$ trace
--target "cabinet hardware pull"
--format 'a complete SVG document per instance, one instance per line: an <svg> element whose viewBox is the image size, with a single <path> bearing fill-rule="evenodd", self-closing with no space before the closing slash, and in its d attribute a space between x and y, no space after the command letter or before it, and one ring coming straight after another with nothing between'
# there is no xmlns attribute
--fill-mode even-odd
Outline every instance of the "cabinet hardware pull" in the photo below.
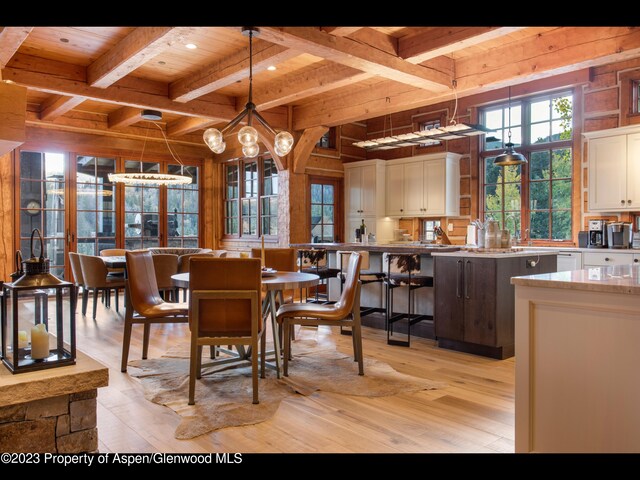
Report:
<svg viewBox="0 0 640 480"><path fill-rule="evenodd" d="M457 269L456 290L456 296L457 298L461 298L460 286L461 278L461 269L463 262L462 260L457 260Z"/></svg>
<svg viewBox="0 0 640 480"><path fill-rule="evenodd" d="M634 263L638 263L640 261L638 259L634 259Z"/></svg>
<svg viewBox="0 0 640 480"><path fill-rule="evenodd" d="M469 266L472 262L468 260L466 262L466 268L464 278L465 285L464 286L464 294L466 299L470 298L468 290L469 290L470 273Z"/></svg>
<svg viewBox="0 0 640 480"><path fill-rule="evenodd" d="M621 200L621 205L624 205L625 201L623 200Z"/></svg>
<svg viewBox="0 0 640 480"><path fill-rule="evenodd" d="M605 256L605 261L610 261L610 258L606 257Z"/></svg>
<svg viewBox="0 0 640 480"><path fill-rule="evenodd" d="M627 203L630 205L632 202L633 201L629 199L628 201L627 199Z"/></svg>

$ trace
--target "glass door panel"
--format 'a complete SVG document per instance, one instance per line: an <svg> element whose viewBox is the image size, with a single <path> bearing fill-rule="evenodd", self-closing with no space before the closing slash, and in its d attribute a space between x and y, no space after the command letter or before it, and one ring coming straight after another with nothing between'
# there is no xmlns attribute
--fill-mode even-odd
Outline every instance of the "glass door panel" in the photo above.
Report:
<svg viewBox="0 0 640 480"><path fill-rule="evenodd" d="M160 246L161 238L161 232L159 220L160 194L160 186L130 186L125 187L124 229L125 233L125 243L124 248L132 250ZM160 173L160 164L127 160L125 166L125 172L137 172Z"/></svg>
<svg viewBox="0 0 640 480"><path fill-rule="evenodd" d="M189 176L193 179L191 184L172 186L167 186L167 231L168 239L167 246L172 247L183 247L187 248L198 247L199 219L199 201L198 178L198 168L194 166L168 165L168 173L172 174Z"/></svg>

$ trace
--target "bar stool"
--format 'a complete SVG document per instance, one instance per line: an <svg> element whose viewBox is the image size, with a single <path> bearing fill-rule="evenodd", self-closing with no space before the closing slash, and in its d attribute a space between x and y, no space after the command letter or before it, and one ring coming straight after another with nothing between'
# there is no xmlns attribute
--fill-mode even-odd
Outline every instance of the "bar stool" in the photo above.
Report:
<svg viewBox="0 0 640 480"><path fill-rule="evenodd" d="M420 288L433 287L433 276L420 274L420 254L405 254L384 252L383 257L383 263L386 267L387 273L383 280L386 287L386 308L385 321L387 333L387 341L388 345L410 346L410 338L411 326L423 320L433 320L433 315L422 315L414 314L413 309L414 291ZM400 287L408 287L408 298L407 313L393 313L393 291ZM406 318L407 320L407 340L403 341L391 338L393 334L393 323Z"/></svg>
<svg viewBox="0 0 640 480"><path fill-rule="evenodd" d="M298 252L298 263L300 271L304 273L308 273L318 275L321 283L327 285L327 280L331 278L336 278L341 270L337 268L331 268L327 266L327 249L300 249ZM320 303L318 285L315 288L315 300L305 300L310 303ZM328 291L324 295L326 299L322 303L326 304L333 303L328 300ZM302 298L302 288L301 290L301 300Z"/></svg>

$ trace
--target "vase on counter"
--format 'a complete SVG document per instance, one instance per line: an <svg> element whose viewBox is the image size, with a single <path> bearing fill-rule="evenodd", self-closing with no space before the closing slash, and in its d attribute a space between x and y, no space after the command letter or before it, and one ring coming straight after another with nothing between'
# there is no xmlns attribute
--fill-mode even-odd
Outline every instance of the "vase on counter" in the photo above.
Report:
<svg viewBox="0 0 640 480"><path fill-rule="evenodd" d="M484 248L485 246L485 230L484 228L482 229L477 229L477 244L478 248Z"/></svg>

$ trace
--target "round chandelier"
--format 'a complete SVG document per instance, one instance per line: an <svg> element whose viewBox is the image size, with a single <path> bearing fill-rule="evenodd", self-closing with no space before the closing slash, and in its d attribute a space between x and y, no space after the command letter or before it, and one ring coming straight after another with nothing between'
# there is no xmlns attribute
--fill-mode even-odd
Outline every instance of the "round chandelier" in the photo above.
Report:
<svg viewBox="0 0 640 480"><path fill-rule="evenodd" d="M224 138L225 133L229 132L236 126L247 116L247 125L242 127L238 132L238 139L242 147L243 154L247 157L252 158L257 156L260 150L258 144L258 133L252 125L253 117L270 132L274 135L274 150L277 155L282 156L286 155L291 151L294 141L293 136L287 131L276 132L257 111L252 99L252 38L259 35L259 29L251 27L244 27L242 31L243 35L249 36L249 89L248 100L242 112L241 112L222 129L210 128L206 129L203 135L203 139L208 146L214 153L219 154L225 151L226 145Z"/></svg>

